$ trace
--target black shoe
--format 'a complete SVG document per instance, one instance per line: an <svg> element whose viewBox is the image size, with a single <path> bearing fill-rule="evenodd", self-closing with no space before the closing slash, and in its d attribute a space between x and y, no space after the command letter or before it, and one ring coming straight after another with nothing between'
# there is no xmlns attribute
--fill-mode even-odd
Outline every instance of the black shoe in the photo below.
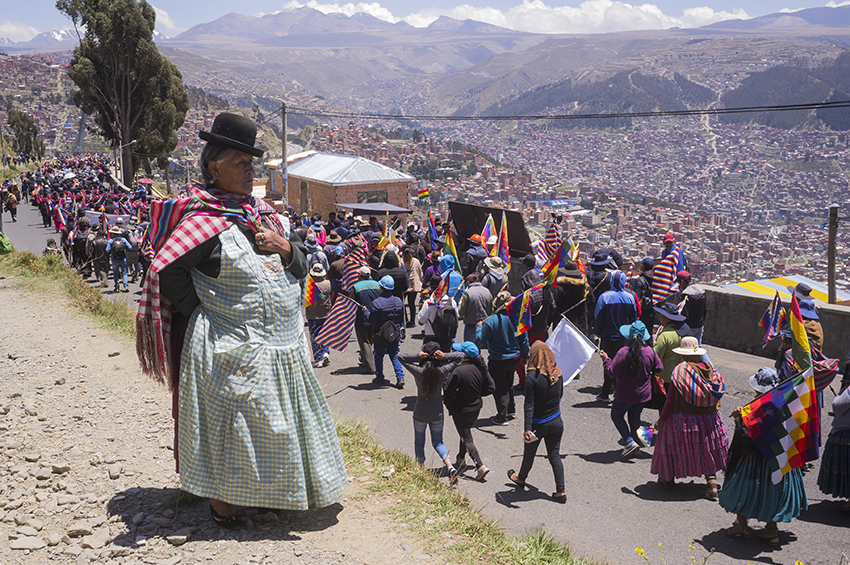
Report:
<svg viewBox="0 0 850 565"><path fill-rule="evenodd" d="M224 516L219 514L210 503L210 512L214 521L220 526L227 529L232 529L241 526L241 521L238 515L236 514L229 516Z"/></svg>
<svg viewBox="0 0 850 565"><path fill-rule="evenodd" d="M387 379L379 377L376 377L371 381L373 385L374 384L379 385L383 385L388 383Z"/></svg>
<svg viewBox="0 0 850 565"><path fill-rule="evenodd" d="M405 382L403 378L399 378L396 382L396 388L399 389L403 389L404 387Z"/></svg>

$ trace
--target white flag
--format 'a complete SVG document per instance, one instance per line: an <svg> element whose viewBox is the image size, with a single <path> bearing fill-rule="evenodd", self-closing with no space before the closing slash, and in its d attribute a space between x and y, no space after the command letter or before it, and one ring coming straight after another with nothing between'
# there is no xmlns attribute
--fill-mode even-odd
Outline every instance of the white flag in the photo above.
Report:
<svg viewBox="0 0 850 565"><path fill-rule="evenodd" d="M558 366L561 370L564 377L564 386L570 383L588 362L596 351L595 346L566 319L563 318L546 342L554 354Z"/></svg>

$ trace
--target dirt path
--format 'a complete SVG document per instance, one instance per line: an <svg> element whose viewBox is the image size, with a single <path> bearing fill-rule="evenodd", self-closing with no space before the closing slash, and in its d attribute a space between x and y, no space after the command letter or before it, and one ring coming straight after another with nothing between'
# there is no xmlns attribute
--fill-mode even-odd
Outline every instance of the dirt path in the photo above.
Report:
<svg viewBox="0 0 850 565"><path fill-rule="evenodd" d="M9 279L0 281L0 303L4 304L0 327L0 454L0 556L1 563L143 563L157 565L205 563L241 563L366 564L441 562L439 558L427 555L418 541L383 515L388 501L379 496L358 496L358 488L368 477L350 480L343 504L318 510L253 515L245 529L228 532L211 523L206 502L173 506L179 483L174 467L169 393L139 372L133 342L102 329L59 299L28 291Z"/></svg>

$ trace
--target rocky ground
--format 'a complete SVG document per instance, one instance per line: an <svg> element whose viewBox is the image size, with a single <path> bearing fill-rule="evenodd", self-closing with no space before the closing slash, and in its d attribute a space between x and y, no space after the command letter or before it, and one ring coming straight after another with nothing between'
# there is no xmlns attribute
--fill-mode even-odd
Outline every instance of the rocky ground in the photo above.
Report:
<svg viewBox="0 0 850 565"><path fill-rule="evenodd" d="M246 512L245 528L232 531L221 529L210 520L207 502L181 497L172 451L173 425L170 413L170 393L140 373L132 341L105 330L57 298L29 291L12 279L0 280L0 303L4 304L0 327L0 563L111 563L165 565L204 563L269 563L340 564L440 562L440 558L427 554L420 539L391 523L383 511L390 502L380 495L365 496L357 489L371 478L351 479L342 505L302 512Z"/></svg>

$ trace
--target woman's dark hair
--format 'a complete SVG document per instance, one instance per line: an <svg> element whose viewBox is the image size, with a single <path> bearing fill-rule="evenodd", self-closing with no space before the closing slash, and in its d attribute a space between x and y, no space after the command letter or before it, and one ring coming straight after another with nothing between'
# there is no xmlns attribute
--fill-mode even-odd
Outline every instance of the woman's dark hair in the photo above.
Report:
<svg viewBox="0 0 850 565"><path fill-rule="evenodd" d="M421 363L422 373L422 379L423 387L422 394L427 399L433 398L436 394L440 385L442 373L436 363L431 358L427 358Z"/></svg>
<svg viewBox="0 0 850 565"><path fill-rule="evenodd" d="M209 168L210 162L219 162L226 158L234 149L214 144L207 143L202 151L199 162L202 174L203 181L206 186L212 186L215 180Z"/></svg>
<svg viewBox="0 0 850 565"><path fill-rule="evenodd" d="M642 352L643 342L640 336L637 335L628 342L628 351L625 358L626 367L629 373L633 375L637 374L641 369L643 359Z"/></svg>

